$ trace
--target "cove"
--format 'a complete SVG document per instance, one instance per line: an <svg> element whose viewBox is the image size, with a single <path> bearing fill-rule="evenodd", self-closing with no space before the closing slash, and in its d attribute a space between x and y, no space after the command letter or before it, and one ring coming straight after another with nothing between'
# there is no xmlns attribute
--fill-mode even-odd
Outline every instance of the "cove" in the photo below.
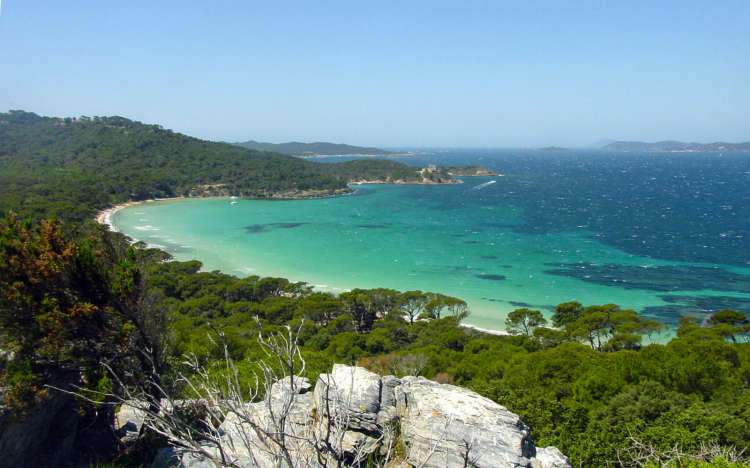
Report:
<svg viewBox="0 0 750 468"><path fill-rule="evenodd" d="M490 187L475 189L492 178L471 178L461 185L429 186L364 185L354 195L323 199L279 201L215 199L191 199L150 202L129 206L114 213L111 219L114 228L129 236L170 252L177 260L199 259L207 270L217 270L236 275L278 276L309 283L319 289L337 292L353 288L389 287L403 291L417 289L454 295L467 301L472 312L466 323L482 328L502 331L506 314L520 305L541 309L548 315L555 304L576 299L586 305L612 303L637 310L673 326L685 314L706 314L698 305L712 302L712 298L744 307L750 303L747 269L706 263L670 261L628 253L599 241L595 233L581 227L538 233L527 228L525 209L493 196L493 191L503 191L503 177ZM728 278L728 286L720 287L709 277Z"/></svg>

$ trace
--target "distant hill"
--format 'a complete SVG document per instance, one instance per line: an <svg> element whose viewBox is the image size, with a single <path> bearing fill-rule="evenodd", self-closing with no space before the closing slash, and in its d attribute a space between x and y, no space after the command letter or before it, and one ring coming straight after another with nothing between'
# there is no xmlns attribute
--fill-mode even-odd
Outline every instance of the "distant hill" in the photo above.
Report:
<svg viewBox="0 0 750 468"><path fill-rule="evenodd" d="M750 152L750 142L736 143L717 142L704 144L698 143L689 143L677 141L663 141L652 143L633 141L616 141L602 146L602 149L614 151L639 152L733 152L737 151L742 152Z"/></svg>
<svg viewBox="0 0 750 468"><path fill-rule="evenodd" d="M349 183L368 181L404 183L451 183L456 181L443 173L427 177L418 169L398 162L373 159L330 164L310 161L284 154L246 149L230 144L205 141L168 130L158 125L150 125L120 117L89 117L67 118L45 117L22 111L0 112L0 216L11 209L35 218L56 214L64 218L79 220L92 217L97 210L125 201L172 197L221 196L233 195L250 198L309 198L350 192Z"/></svg>
<svg viewBox="0 0 750 468"><path fill-rule="evenodd" d="M268 151L296 156L340 155L391 155L396 153L376 148L355 146L351 145L322 142L307 143L297 142L292 142L276 144L272 143L259 142L250 140L245 142L235 143L235 145L254 150L261 151Z"/></svg>
<svg viewBox="0 0 750 468"><path fill-rule="evenodd" d="M538 148L538 151L557 152L562 152L569 151L569 149L564 147L552 146L548 146L546 147Z"/></svg>

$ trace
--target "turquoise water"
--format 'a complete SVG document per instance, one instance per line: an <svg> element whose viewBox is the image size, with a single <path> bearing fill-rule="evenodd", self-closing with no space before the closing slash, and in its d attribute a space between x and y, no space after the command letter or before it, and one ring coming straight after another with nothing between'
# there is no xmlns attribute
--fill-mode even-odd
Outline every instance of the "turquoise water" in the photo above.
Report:
<svg viewBox="0 0 750 468"><path fill-rule="evenodd" d="M590 226L572 225L553 230L528 230L529 208L498 196L513 188L514 176L465 179L465 184L448 186L360 186L356 195L325 199L290 201L199 199L143 203L118 211L111 220L118 230L131 237L165 249L181 260L199 259L207 270L218 270L237 275L280 276L309 283L321 289L337 292L352 288L388 287L400 290L436 291L466 299L471 309L470 324L487 329L502 329L506 313L516 308L530 306L549 312L553 305L574 299L586 304L617 303L674 324L680 315L706 313L709 309L696 305L698 300L750 304L750 271L744 266L662 259L626 251L604 241ZM731 288L710 280L714 270L731 276ZM643 275L650 282L654 274L665 283L643 288Z"/></svg>

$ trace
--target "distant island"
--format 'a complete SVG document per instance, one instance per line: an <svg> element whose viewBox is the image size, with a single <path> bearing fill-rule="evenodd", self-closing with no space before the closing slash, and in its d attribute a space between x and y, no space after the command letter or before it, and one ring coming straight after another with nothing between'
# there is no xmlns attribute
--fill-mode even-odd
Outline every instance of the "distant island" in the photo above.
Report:
<svg viewBox="0 0 750 468"><path fill-rule="evenodd" d="M702 144L693 142L689 143L677 141L663 141L651 143L636 141L616 141L605 145L601 148L605 150L628 152L731 152L750 152L750 142L738 143L715 142Z"/></svg>
<svg viewBox="0 0 750 468"><path fill-rule="evenodd" d="M409 153L399 153L371 147L363 147L345 144L341 144L325 142L316 142L310 143L294 142L281 143L277 144L250 140L245 142L233 143L237 146L253 150L273 152L295 156L308 157L331 155L356 155L381 156L404 155Z"/></svg>

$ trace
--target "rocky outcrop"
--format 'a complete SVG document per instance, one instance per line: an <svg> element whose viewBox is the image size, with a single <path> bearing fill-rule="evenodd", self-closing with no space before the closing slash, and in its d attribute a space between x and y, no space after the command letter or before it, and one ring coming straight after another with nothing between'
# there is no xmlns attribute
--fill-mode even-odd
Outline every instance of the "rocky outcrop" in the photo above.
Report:
<svg viewBox="0 0 750 468"><path fill-rule="evenodd" d="M484 467L499 466L518 467L529 466L536 450L526 427L518 416L499 405L475 393L459 387L444 385L422 378L407 377L395 390L398 412L401 424L401 434L407 449L407 461L417 466L429 457L426 467L465 466L464 462L469 460L469 466Z"/></svg>
<svg viewBox="0 0 750 468"><path fill-rule="evenodd" d="M566 457L555 447L537 448L530 436L528 428L519 417L502 406L473 392L456 386L441 384L419 377L382 377L363 368L340 365L335 365L330 373L320 375L312 392L310 383L301 378L285 379L275 384L266 400L248 404L229 414L220 427L220 436L230 458L239 462L238 466L275 466L280 458L291 460L293 466L327 466L326 460L336 456L350 466L377 457L382 462L387 453L392 466L436 468L473 466L479 468L503 467L566 468L570 466ZM209 466L206 459L166 448L156 458L153 467L194 467ZM287 435L287 453L282 455L269 439L268 434L277 433L282 413L284 430Z"/></svg>
<svg viewBox="0 0 750 468"><path fill-rule="evenodd" d="M535 458L532 459L532 468L566 468L570 467L567 457L565 457L559 449L555 447L545 447L543 448L537 448Z"/></svg>

